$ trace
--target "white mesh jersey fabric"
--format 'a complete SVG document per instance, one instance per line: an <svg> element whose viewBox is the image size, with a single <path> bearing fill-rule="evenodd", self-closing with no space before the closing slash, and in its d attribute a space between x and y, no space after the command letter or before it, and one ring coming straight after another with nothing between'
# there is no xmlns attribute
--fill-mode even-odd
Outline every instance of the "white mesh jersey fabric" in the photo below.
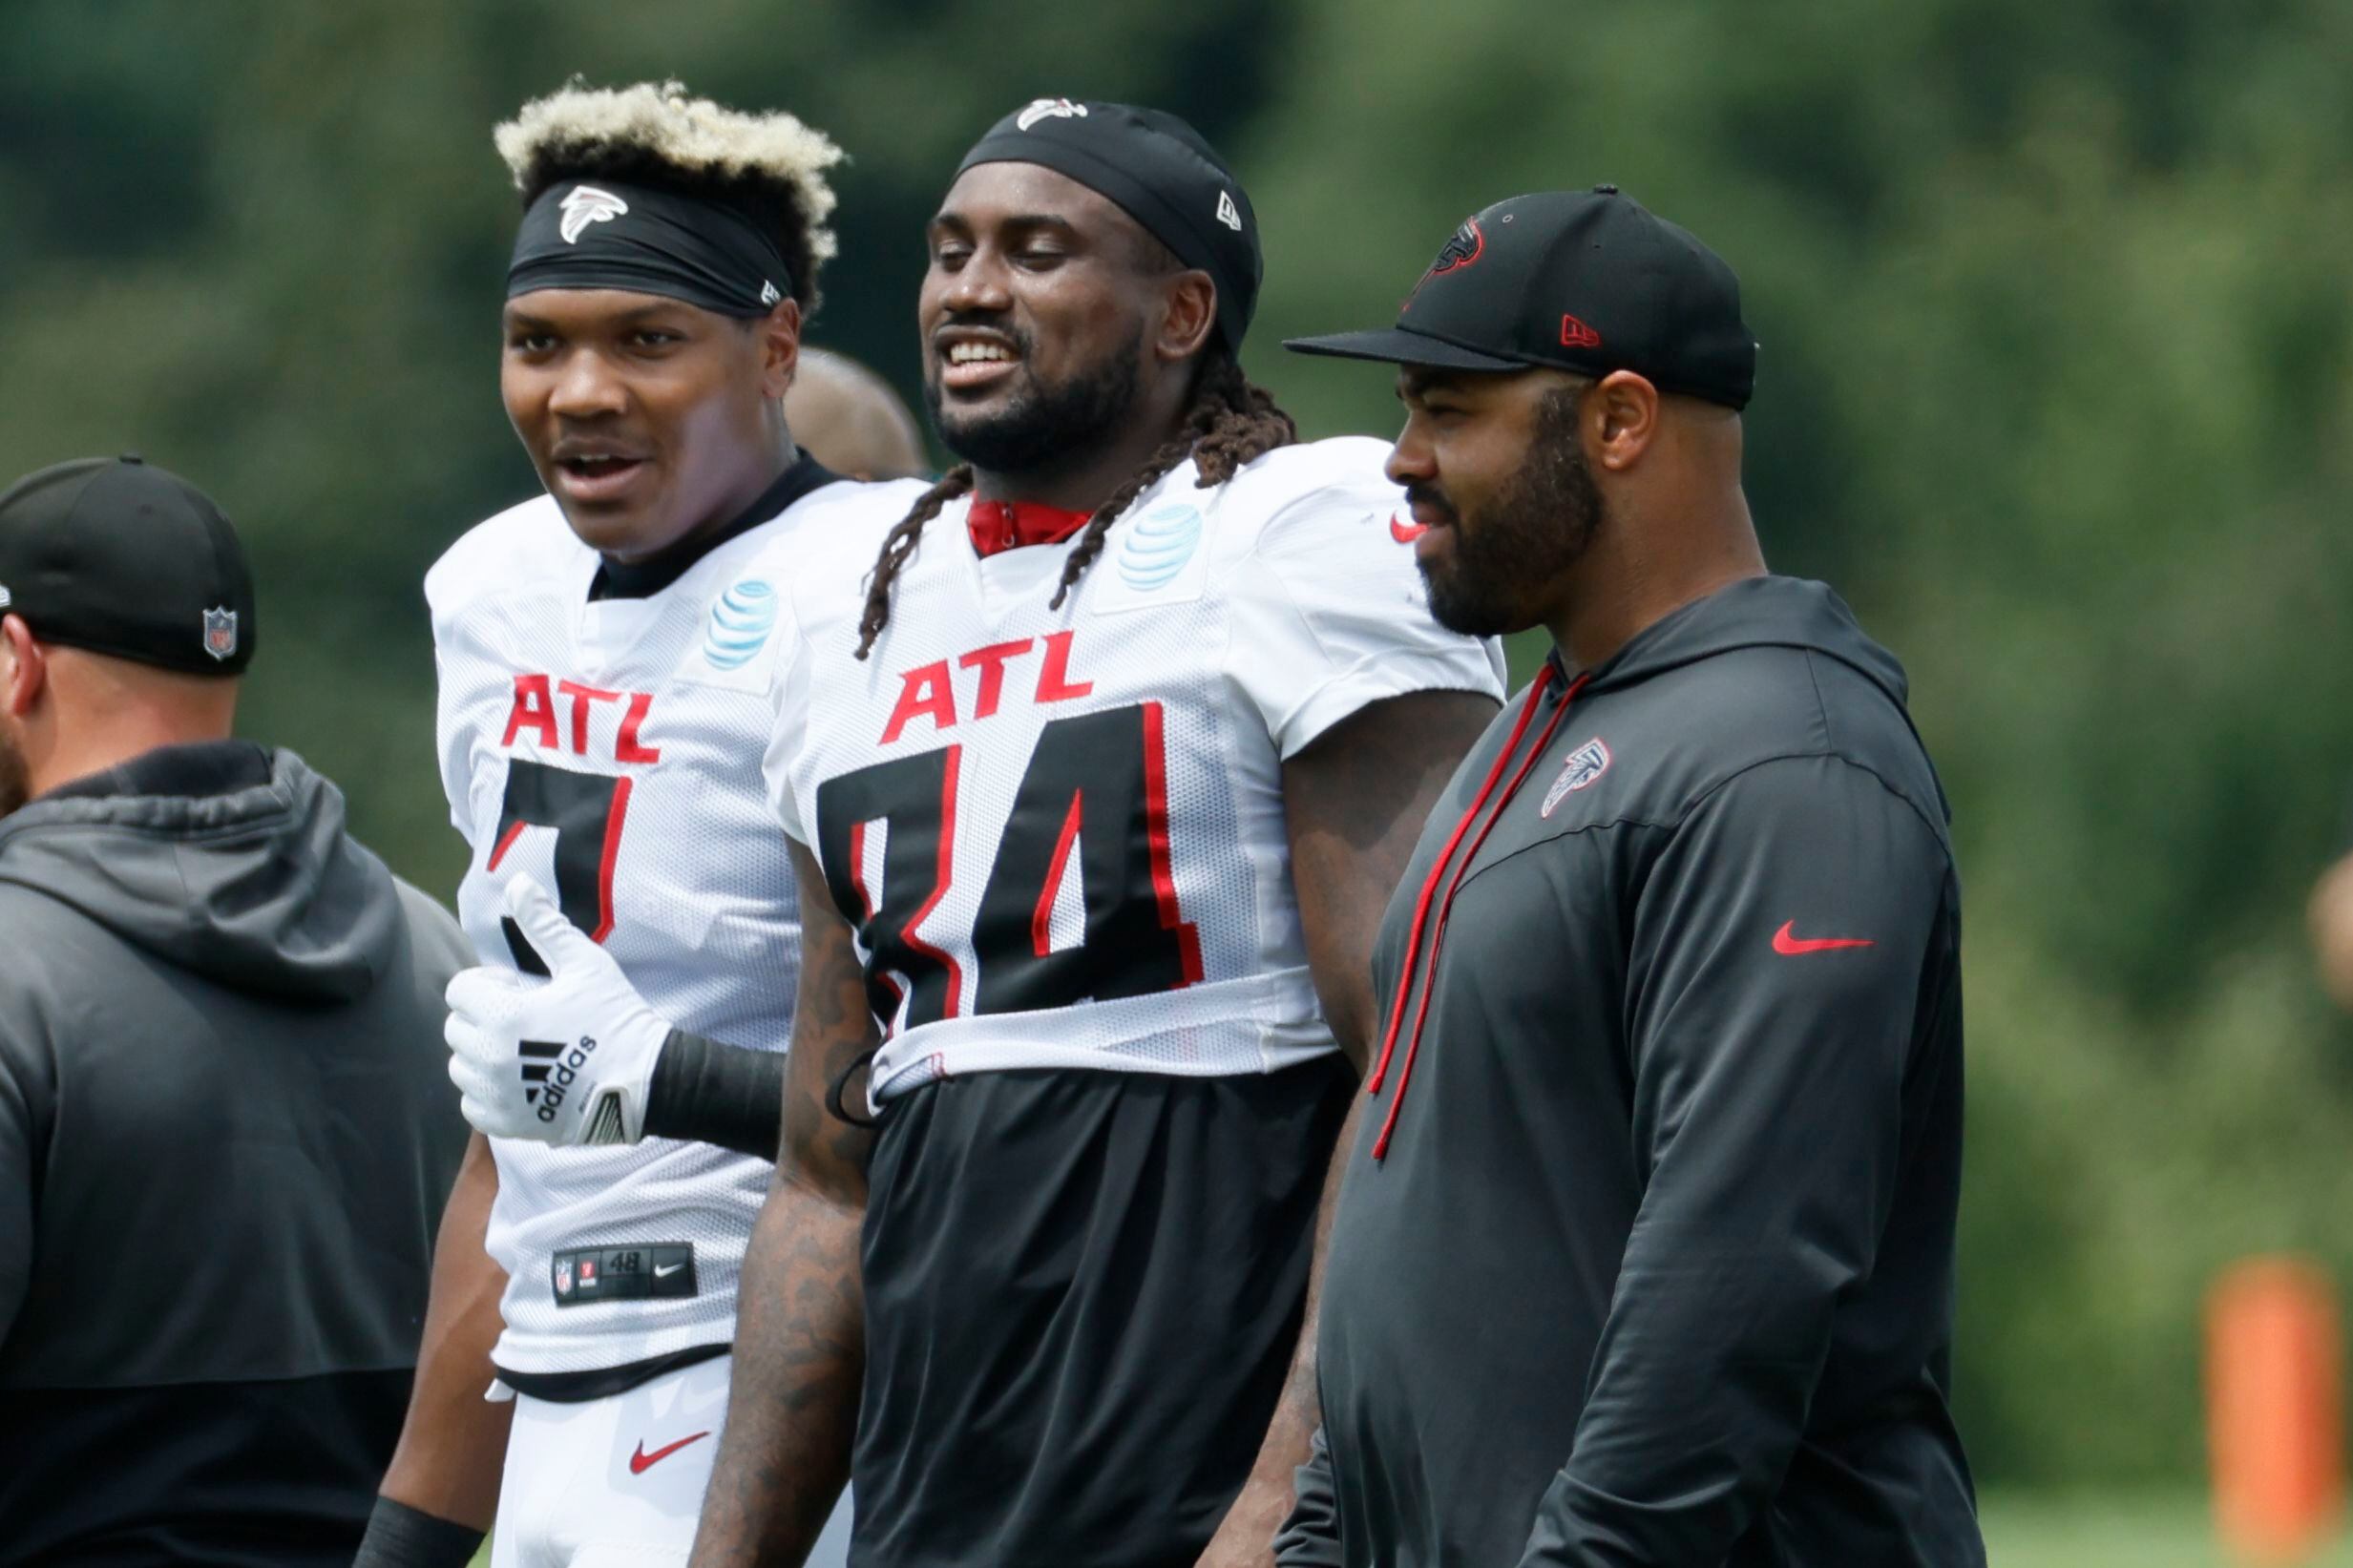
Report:
<svg viewBox="0 0 2353 1568"><path fill-rule="evenodd" d="M768 649L795 538L871 506L898 516L920 486L830 485L712 552L663 591L641 599L587 599L598 560L544 495L494 517L461 538L427 575L439 678L437 740L452 821L473 851L458 895L459 917L484 964L518 965L502 923L504 883L518 873L539 879L574 920L602 942L656 1013L680 1027L743 1047L785 1048L800 967L797 906L786 847L766 802L759 759L770 726ZM545 1373L599 1369L731 1338L737 1273L770 1166L711 1146L651 1139L630 1148L560 1148L495 1139L499 1182L487 1245L510 1276L496 1363L513 1371ZM558 1249L632 1243L692 1243L699 1293L693 1297L557 1307L551 1255Z"/></svg>
<svg viewBox="0 0 2353 1568"><path fill-rule="evenodd" d="M788 592L767 766L775 819L818 853L835 898L854 924L887 1039L871 1075L875 1104L940 1076L1054 1065L1208 1076L1272 1071L1333 1050L1310 980L1290 870L1280 765L1337 721L1375 700L1421 689L1502 693L1500 649L1437 627L1410 547L1391 529L1403 498L1381 474L1382 443L1347 438L1278 449L1208 491L1187 462L1137 499L1061 610L1048 608L1070 546L1027 547L981 558L970 544L964 501L943 508L897 581L890 623L866 662L853 659L863 585L881 531L850 532Z"/></svg>

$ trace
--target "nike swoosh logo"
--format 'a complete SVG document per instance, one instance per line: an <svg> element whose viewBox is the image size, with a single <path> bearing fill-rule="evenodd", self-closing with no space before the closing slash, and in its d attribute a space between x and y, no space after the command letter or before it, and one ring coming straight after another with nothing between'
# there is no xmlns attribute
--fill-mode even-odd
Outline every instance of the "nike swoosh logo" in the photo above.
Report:
<svg viewBox="0 0 2353 1568"><path fill-rule="evenodd" d="M682 1269L686 1265L683 1262L666 1265L655 1265L652 1271L653 1275L658 1278L665 1277Z"/></svg>
<svg viewBox="0 0 2353 1568"><path fill-rule="evenodd" d="M1796 955L1845 949L1868 948L1875 945L1874 939L1834 938L1798 938L1793 934L1794 920L1784 924L1774 935L1773 948L1777 954Z"/></svg>
<svg viewBox="0 0 2353 1568"><path fill-rule="evenodd" d="M1389 530L1394 540L1401 544L1409 544L1427 532L1427 527L1411 521L1394 512L1389 524Z"/></svg>
<svg viewBox="0 0 2353 1568"><path fill-rule="evenodd" d="M664 1458L710 1434L705 1431L689 1435L648 1453L644 1451L641 1439L628 1462L631 1474L640 1474Z"/></svg>

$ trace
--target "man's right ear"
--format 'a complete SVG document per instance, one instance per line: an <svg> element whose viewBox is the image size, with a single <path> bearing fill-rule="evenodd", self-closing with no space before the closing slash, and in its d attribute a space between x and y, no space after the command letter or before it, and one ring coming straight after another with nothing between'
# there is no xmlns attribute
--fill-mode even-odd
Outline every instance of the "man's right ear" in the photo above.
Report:
<svg viewBox="0 0 2353 1568"><path fill-rule="evenodd" d="M13 718L25 718L39 698L46 682L46 650L33 637L23 617L11 614L0 617L0 710Z"/></svg>

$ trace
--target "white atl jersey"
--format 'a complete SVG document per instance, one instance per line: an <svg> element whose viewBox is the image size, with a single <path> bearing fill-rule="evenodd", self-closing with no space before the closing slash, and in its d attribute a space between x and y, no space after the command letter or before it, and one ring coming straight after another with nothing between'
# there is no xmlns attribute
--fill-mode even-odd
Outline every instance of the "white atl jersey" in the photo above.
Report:
<svg viewBox="0 0 2353 1568"><path fill-rule="evenodd" d="M896 582L891 621L867 662L853 659L862 591L880 530L844 531L824 562L788 582L774 643L776 721L766 762L776 820L817 853L835 903L854 924L886 1038L870 1079L875 1105L939 1077L1015 1068L1078 1067L1210 1077L1272 1071L1334 1050L1311 983L1290 869L1280 764L1371 701L1424 689L1502 694L1500 650L1435 625L1405 533L1401 493L1381 475L1385 444L1351 437L1275 450L1209 491L1187 462L1136 500L1061 610L1048 608L1072 545L1022 547L981 557L969 539L966 500L943 508Z"/></svg>
<svg viewBox="0 0 2353 1568"><path fill-rule="evenodd" d="M796 897L786 847L766 802L760 767L771 709L747 669L764 680L792 542L870 510L896 518L921 486L826 486L710 553L666 588L645 598L588 599L599 558L572 533L554 500L543 496L491 518L459 540L427 575L439 672L439 763L454 824L473 851L458 898L460 918L484 964L529 968L537 959L503 921L503 885L525 874L551 889L567 916L605 946L656 1014L683 1029L746 1047L786 1047L801 959ZM509 1275L496 1364L520 1374L598 1370L731 1339L740 1261L772 1167L712 1146L651 1139L630 1148L554 1148L524 1140L494 1140L499 1181L487 1247ZM663 1244L656 1265L673 1276L689 1244L695 1294L608 1301L557 1255L574 1248ZM757 555L785 544L762 574L746 570Z"/></svg>

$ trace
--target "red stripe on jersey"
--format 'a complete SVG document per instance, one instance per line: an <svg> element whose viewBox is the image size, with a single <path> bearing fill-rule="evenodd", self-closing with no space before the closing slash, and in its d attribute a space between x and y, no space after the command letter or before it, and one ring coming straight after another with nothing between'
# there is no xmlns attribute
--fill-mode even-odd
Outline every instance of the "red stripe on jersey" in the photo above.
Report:
<svg viewBox="0 0 2353 1568"><path fill-rule="evenodd" d="M1202 980L1204 972L1197 929L1183 918L1172 872L1162 703L1156 701L1143 703L1147 830L1152 874L1163 928L1177 933L1186 986Z"/></svg>
<svg viewBox="0 0 2353 1568"><path fill-rule="evenodd" d="M951 887L961 746L952 745L946 748L937 857L938 874L931 894L909 920L902 934L907 946L940 964L946 972L943 1017L958 1016L961 986L960 967L953 956L918 936L918 928L936 909Z"/></svg>
<svg viewBox="0 0 2353 1568"><path fill-rule="evenodd" d="M1082 822L1083 788L1073 792L1071 803L1051 858L1040 895L1034 910L1032 924L1034 955L1041 958L1049 956L1052 951L1051 925L1052 912Z"/></svg>
<svg viewBox="0 0 2353 1568"><path fill-rule="evenodd" d="M599 923L591 935L591 940L602 944L615 924L613 909L613 888L616 865L620 847L624 821L632 788L632 780L625 777L617 781L599 863L598 884Z"/></svg>
<svg viewBox="0 0 2353 1568"><path fill-rule="evenodd" d="M494 872L497 870L501 863L519 836L530 824L519 820L510 826L494 846L486 865L486 870Z"/></svg>
<svg viewBox="0 0 2353 1568"><path fill-rule="evenodd" d="M862 923L871 922L873 917L875 905L865 876L866 822L851 824L848 842L849 874L852 888L858 894L863 910Z"/></svg>

